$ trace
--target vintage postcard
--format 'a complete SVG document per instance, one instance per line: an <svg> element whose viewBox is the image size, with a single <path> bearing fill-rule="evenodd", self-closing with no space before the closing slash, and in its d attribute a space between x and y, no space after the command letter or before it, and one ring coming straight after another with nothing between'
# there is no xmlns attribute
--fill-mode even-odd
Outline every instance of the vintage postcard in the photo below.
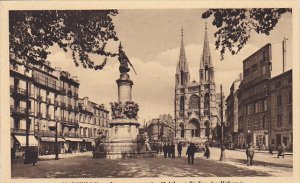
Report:
<svg viewBox="0 0 300 183"><path fill-rule="evenodd" d="M299 8L296 1L102 1L11 1L1 2L1 78L1 183L17 182L100 183L104 182L211 183L290 182L299 182L299 107Z"/></svg>

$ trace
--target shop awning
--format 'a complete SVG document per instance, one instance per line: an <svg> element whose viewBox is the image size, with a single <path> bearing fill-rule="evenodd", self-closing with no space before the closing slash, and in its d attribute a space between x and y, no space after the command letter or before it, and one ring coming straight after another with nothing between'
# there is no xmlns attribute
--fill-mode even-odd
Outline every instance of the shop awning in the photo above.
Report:
<svg viewBox="0 0 300 183"><path fill-rule="evenodd" d="M55 142L55 138L53 137L40 137L41 139L41 141L50 142ZM62 138L57 138L57 141L59 142L63 142L66 141Z"/></svg>
<svg viewBox="0 0 300 183"><path fill-rule="evenodd" d="M84 138L82 139L86 142L94 142L94 139L88 138Z"/></svg>
<svg viewBox="0 0 300 183"><path fill-rule="evenodd" d="M21 146L26 146L26 136L16 135L15 136L16 140L17 139ZM38 146L38 141L36 139L33 135L29 135L29 146Z"/></svg>
<svg viewBox="0 0 300 183"><path fill-rule="evenodd" d="M65 138L65 141L80 142L84 141L80 138Z"/></svg>

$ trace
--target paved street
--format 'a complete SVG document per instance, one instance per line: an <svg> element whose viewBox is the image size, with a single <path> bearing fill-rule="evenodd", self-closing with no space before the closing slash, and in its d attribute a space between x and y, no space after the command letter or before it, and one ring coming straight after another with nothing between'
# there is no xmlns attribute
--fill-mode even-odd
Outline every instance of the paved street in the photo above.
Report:
<svg viewBox="0 0 300 183"><path fill-rule="evenodd" d="M12 164L12 177L17 178L23 178L27 177L34 178L57 178L84 177L88 178L105 177L187 177L205 177L236 176L240 177L247 176L292 176L292 156L288 156L283 159L278 159L275 155L271 156L265 153L256 153L255 158L255 165L251 167L247 167L245 164L245 153L240 151L226 151L226 162L218 162L220 149L211 148L211 158L207 160L208 159L203 158L203 153L197 153L196 156L194 165L188 165L186 156L181 158L169 159L170 158L165 159L161 154L154 158L132 159L119 159L115 160L103 159L93 159L91 153L85 153L84 156L64 158L56 161L54 160L40 160L36 166L19 164Z"/></svg>

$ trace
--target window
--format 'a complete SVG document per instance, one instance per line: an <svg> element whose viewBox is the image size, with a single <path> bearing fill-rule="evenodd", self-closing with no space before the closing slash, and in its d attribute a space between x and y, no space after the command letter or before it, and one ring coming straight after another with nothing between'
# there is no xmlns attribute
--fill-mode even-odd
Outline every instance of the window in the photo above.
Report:
<svg viewBox="0 0 300 183"><path fill-rule="evenodd" d="M277 106L281 106L282 104L282 97L283 96L279 95L277 97Z"/></svg>
<svg viewBox="0 0 300 183"><path fill-rule="evenodd" d="M277 116L277 127L281 127L282 125L282 116L283 115L279 114Z"/></svg>
<svg viewBox="0 0 300 183"><path fill-rule="evenodd" d="M291 104L292 102L292 91L289 91L288 96L288 103Z"/></svg>
<svg viewBox="0 0 300 183"><path fill-rule="evenodd" d="M291 126L292 124L293 119L291 118L293 118L291 110L289 113L289 117L288 121Z"/></svg>
<svg viewBox="0 0 300 183"><path fill-rule="evenodd" d="M265 116L263 116L262 128L266 128L267 117Z"/></svg>
<svg viewBox="0 0 300 183"><path fill-rule="evenodd" d="M281 87L281 81L277 81L276 83L276 87L277 89Z"/></svg>
<svg viewBox="0 0 300 183"><path fill-rule="evenodd" d="M263 110L266 111L268 110L267 101L267 99L266 99L264 100L263 101Z"/></svg>

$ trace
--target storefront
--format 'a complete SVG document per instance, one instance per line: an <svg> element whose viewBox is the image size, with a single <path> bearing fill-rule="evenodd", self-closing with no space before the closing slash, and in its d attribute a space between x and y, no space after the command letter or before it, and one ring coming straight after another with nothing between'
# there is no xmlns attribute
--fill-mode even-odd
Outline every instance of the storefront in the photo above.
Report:
<svg viewBox="0 0 300 183"><path fill-rule="evenodd" d="M53 137L40 137L39 156L40 155L56 154L55 153L55 138ZM57 138L59 153L65 153L62 151L64 151L63 149L65 140L62 138Z"/></svg>
<svg viewBox="0 0 300 183"><path fill-rule="evenodd" d="M95 145L95 140L91 138L83 138L83 140L82 147L80 147L88 151L92 151Z"/></svg>
<svg viewBox="0 0 300 183"><path fill-rule="evenodd" d="M12 152L11 150L12 155L12 159L19 158L25 157L24 156L24 155L26 147L26 136L24 135L14 135L11 142ZM28 147L32 149L37 149L38 147L38 141L36 139L33 135L29 135L28 138L29 142Z"/></svg>
<svg viewBox="0 0 300 183"><path fill-rule="evenodd" d="M268 141L268 130L255 130L257 131L253 131L253 143L255 148L259 148L261 150L266 150L268 147L269 142Z"/></svg>
<svg viewBox="0 0 300 183"><path fill-rule="evenodd" d="M65 152L69 153L73 153L80 152L80 142L84 141L80 138L65 138L65 147L64 145Z"/></svg>

